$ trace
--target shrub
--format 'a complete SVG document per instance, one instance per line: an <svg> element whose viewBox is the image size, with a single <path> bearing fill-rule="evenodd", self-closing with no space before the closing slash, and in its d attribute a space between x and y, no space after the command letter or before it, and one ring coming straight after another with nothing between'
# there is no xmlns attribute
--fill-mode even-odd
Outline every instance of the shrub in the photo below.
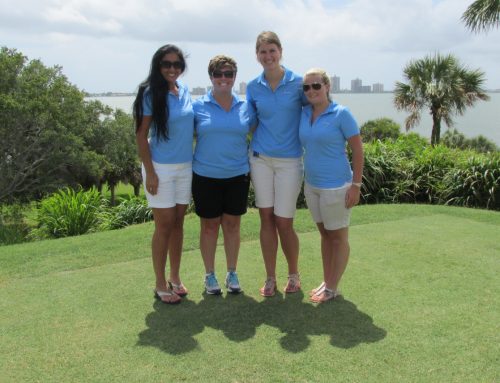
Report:
<svg viewBox="0 0 500 383"><path fill-rule="evenodd" d="M22 205L16 204L11 205L0 205L0 245L7 245L25 242L29 231L29 227L24 220L23 208Z"/></svg>
<svg viewBox="0 0 500 383"><path fill-rule="evenodd" d="M377 140L396 139L400 136L400 126L394 121L388 118L378 118L380 119L370 120L362 125L360 130L363 141L368 142L372 142Z"/></svg>
<svg viewBox="0 0 500 383"><path fill-rule="evenodd" d="M364 146L364 165L362 193L361 201L367 203L390 202L396 202L394 192L394 183L400 178L399 173L400 165L405 159L401 153L390 146L379 141Z"/></svg>
<svg viewBox="0 0 500 383"><path fill-rule="evenodd" d="M447 146L452 148L465 149L470 149L480 153L485 153L498 151L497 145L493 142L485 137L481 135L471 138L466 138L465 135L459 132L455 129L451 130L449 128L442 137L441 143Z"/></svg>
<svg viewBox="0 0 500 383"><path fill-rule="evenodd" d="M365 165L363 177L362 203L428 203L435 204L444 203L462 206L477 207L499 210L500 202L499 188L500 180L500 156L498 152L486 154L479 154L470 150L451 149L443 145L432 147L417 136L406 135L399 138L395 141L376 142L365 144Z"/></svg>
<svg viewBox="0 0 500 383"><path fill-rule="evenodd" d="M105 201L96 189L74 191L73 189L65 188L43 200L38 211L39 233L46 236L54 238L64 237L78 235L97 230L100 222L100 215L102 210L105 206Z"/></svg>
<svg viewBox="0 0 500 383"><path fill-rule="evenodd" d="M147 222L153 219L152 209L147 206L147 202L144 198L135 196L128 199L122 198L121 197L119 205L111 209L107 215L103 226L107 229L118 229L129 225Z"/></svg>
<svg viewBox="0 0 500 383"><path fill-rule="evenodd" d="M451 170L445 177L444 182L447 186L443 194L443 199L446 204L473 207L487 208L493 210L500 210L500 155L497 154L491 157L474 156L469 158L466 163L461 166Z"/></svg>

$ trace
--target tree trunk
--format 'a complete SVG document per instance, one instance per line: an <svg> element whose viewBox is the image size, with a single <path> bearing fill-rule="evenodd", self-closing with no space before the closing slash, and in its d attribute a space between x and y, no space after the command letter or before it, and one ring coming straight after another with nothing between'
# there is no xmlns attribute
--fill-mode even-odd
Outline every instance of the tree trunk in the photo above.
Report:
<svg viewBox="0 0 500 383"><path fill-rule="evenodd" d="M139 197L140 193L140 191L142 184L140 183L138 184L133 184L134 194L137 197Z"/></svg>
<svg viewBox="0 0 500 383"><path fill-rule="evenodd" d="M109 189L111 194L110 201L111 206L115 206L115 185L113 184L107 184L109 185Z"/></svg>
<svg viewBox="0 0 500 383"><path fill-rule="evenodd" d="M437 116L437 112L436 113L433 109L432 114L433 124L431 138L431 145L434 146L438 144L439 144L440 140L441 120L442 119Z"/></svg>

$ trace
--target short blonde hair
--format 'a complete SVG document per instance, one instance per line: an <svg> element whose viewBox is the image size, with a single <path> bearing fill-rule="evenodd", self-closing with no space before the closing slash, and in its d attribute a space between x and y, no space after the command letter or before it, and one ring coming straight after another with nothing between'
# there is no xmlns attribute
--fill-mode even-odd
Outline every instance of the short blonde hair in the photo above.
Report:
<svg viewBox="0 0 500 383"><path fill-rule="evenodd" d="M330 88L331 86L330 78L325 70L320 68L310 68L304 75L304 80L307 76L312 75L319 75L321 78L322 82ZM328 91L327 96L329 101L332 101L330 95Z"/></svg>
<svg viewBox="0 0 500 383"><path fill-rule="evenodd" d="M217 55L210 60L208 67L208 73L210 77L214 71L222 69L225 66L229 66L233 67L234 71L237 72L237 65L236 61L232 58L228 56L222 55Z"/></svg>
<svg viewBox="0 0 500 383"><path fill-rule="evenodd" d="M260 45L265 44L273 44L277 45L280 51L282 51L282 46L280 40L278 36L275 32L269 31L262 31L258 36L256 42L256 52L258 52Z"/></svg>

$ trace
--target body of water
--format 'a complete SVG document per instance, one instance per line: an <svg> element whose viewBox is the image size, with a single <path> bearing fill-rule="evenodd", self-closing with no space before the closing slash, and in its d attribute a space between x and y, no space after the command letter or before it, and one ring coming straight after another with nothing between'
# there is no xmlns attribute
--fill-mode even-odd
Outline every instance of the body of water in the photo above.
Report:
<svg viewBox="0 0 500 383"><path fill-rule="evenodd" d="M463 116L457 116L453 119L455 123L454 128L468 137L472 137L482 135L493 141L500 146L500 93L489 93L490 101L479 101L473 108L468 108ZM360 125L369 120L385 117L389 118L400 124L402 132L405 132L404 123L407 113L397 111L393 105L393 93L382 93L380 94L333 94L332 96L335 101L349 107L355 117ZM132 105L134 100L133 96L95 97L88 98L98 100L113 108L120 108L129 114L132 110ZM427 138L431 138L432 120L428 110L423 110L421 116L420 124L411 130ZM441 135L443 135L447 128L443 121Z"/></svg>

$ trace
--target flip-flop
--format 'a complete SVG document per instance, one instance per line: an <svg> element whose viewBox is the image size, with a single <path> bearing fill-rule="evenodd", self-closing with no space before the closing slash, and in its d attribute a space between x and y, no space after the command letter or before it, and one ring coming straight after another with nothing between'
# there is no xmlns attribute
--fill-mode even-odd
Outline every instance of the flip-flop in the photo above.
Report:
<svg viewBox="0 0 500 383"><path fill-rule="evenodd" d="M182 282L178 284L176 284L170 281L168 281L169 286L171 290L179 296L182 297L188 295L188 291L185 287Z"/></svg>
<svg viewBox="0 0 500 383"><path fill-rule="evenodd" d="M324 281L323 281L319 286L313 289L309 292L309 296L312 297L312 296L317 294L321 292L322 292L326 285Z"/></svg>
<svg viewBox="0 0 500 383"><path fill-rule="evenodd" d="M181 297L179 296L174 292L170 290L164 291L158 290L154 290L154 296L155 298L163 303L168 304L179 304L181 301Z"/></svg>
<svg viewBox="0 0 500 383"><path fill-rule="evenodd" d="M314 303L324 303L328 301L333 300L338 296L340 295L338 291L336 291L329 289L325 287L323 291L311 296L310 301Z"/></svg>
<svg viewBox="0 0 500 383"><path fill-rule="evenodd" d="M286 293L294 293L299 291L301 287L300 277L298 273L294 274L289 274L288 279L287 285L285 286L284 291Z"/></svg>

